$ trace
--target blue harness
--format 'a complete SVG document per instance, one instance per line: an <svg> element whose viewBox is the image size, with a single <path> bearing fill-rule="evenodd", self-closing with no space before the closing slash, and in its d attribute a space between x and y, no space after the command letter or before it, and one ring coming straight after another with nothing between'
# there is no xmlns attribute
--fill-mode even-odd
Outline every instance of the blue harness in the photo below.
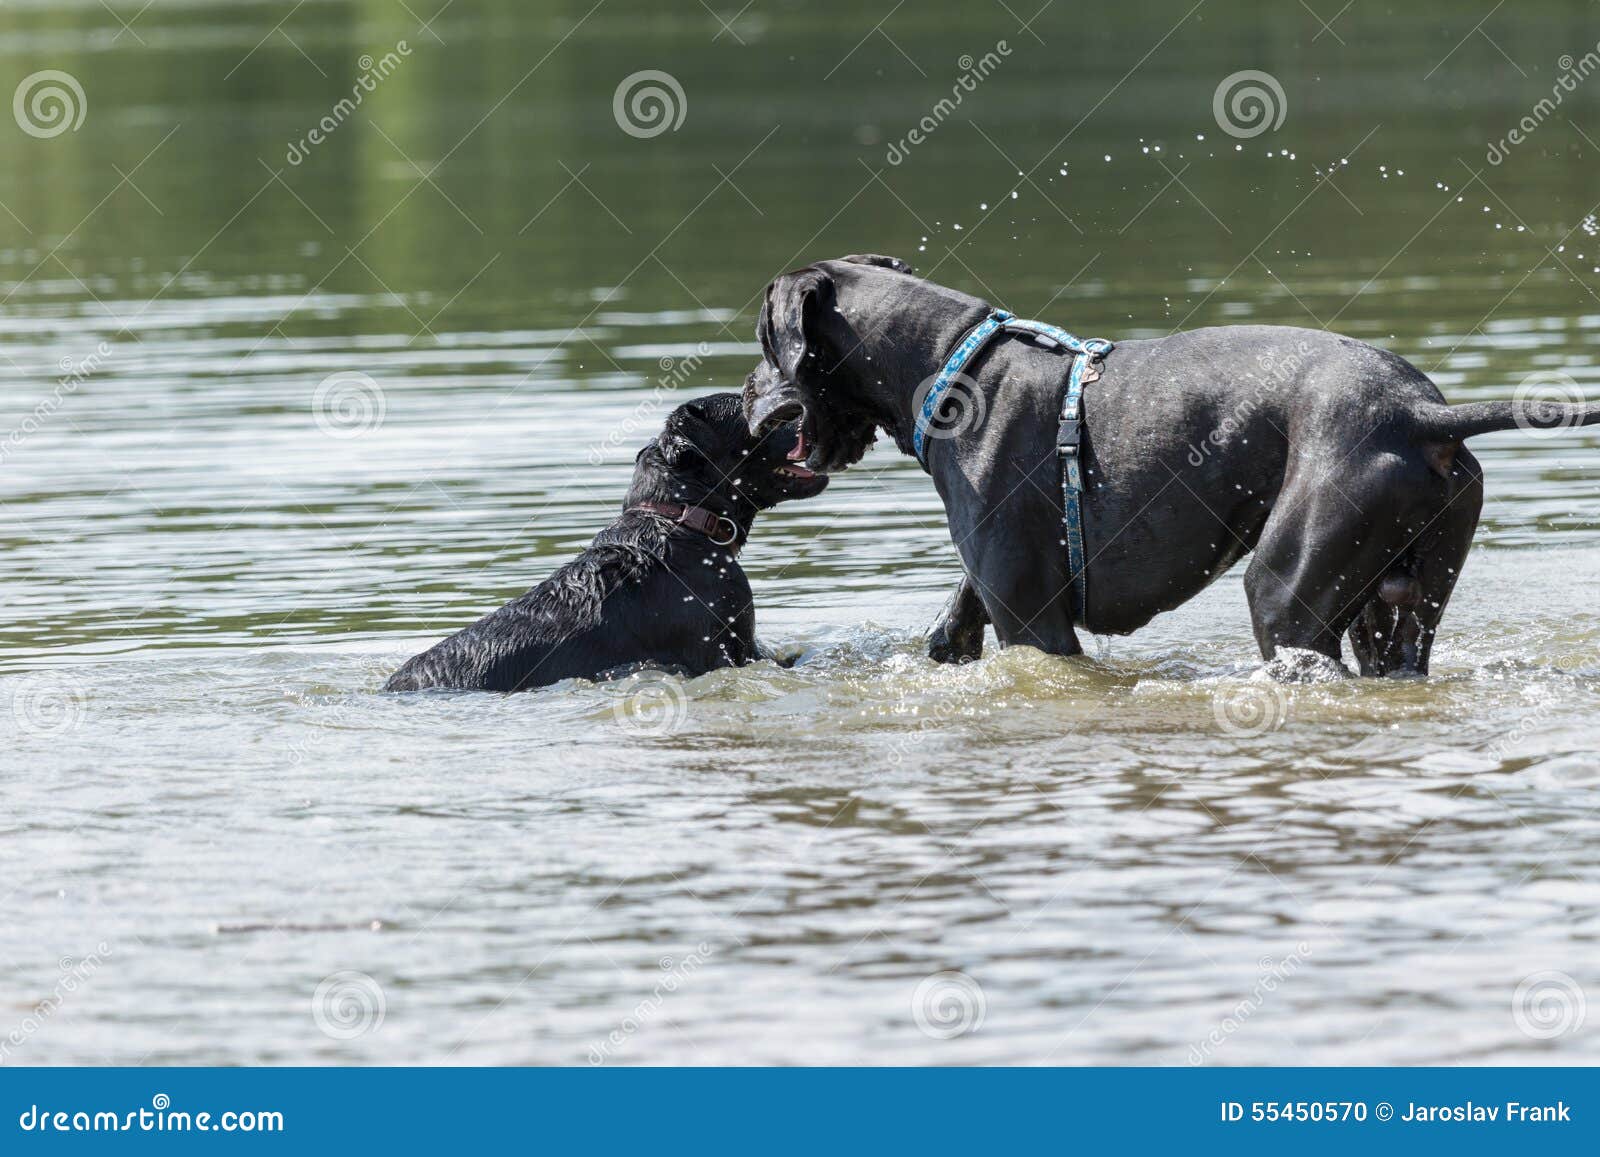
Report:
<svg viewBox="0 0 1600 1157"><path fill-rule="evenodd" d="M1082 420L1082 392L1084 385L1100 376L1094 364L1115 346L1105 339L1081 339L1061 328L1047 323L1016 318L1004 310L995 310L958 342L924 397L913 428L913 444L918 460L927 471L926 446L928 431L933 425L943 395L969 362L1000 332L1026 334L1044 348L1061 348L1074 355L1061 407L1056 446L1062 465L1063 520L1077 624L1087 626L1086 560L1082 518L1083 481L1080 455Z"/></svg>

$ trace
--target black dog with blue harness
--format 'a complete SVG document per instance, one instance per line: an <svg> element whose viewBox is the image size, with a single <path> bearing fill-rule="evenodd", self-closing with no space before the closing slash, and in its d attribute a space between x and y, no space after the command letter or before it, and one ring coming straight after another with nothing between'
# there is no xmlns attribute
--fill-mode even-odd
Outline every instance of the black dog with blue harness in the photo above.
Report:
<svg viewBox="0 0 1600 1157"><path fill-rule="evenodd" d="M1061 465L1064 531L1077 625L1087 625L1087 564L1082 514L1083 474L1080 455L1082 430L1082 393L1085 385L1099 378L1098 361L1115 347L1112 342L1101 338L1083 339L1059 327L1039 321L1020 319L1003 310L995 310L957 343L924 396L913 428L913 444L918 461L927 471L926 444L951 384L961 376L966 366L1001 332L1027 335L1043 348L1064 350L1073 356L1061 407L1056 446Z"/></svg>
<svg viewBox="0 0 1600 1157"><path fill-rule="evenodd" d="M1424 676L1440 619L1471 549L1483 498L1482 472L1464 440L1530 422L1526 400L1487 401L1451 406L1428 376L1394 353L1337 333L1283 326L1216 326L1118 342L1112 359L1110 343L1083 341L1052 326L1014 320L974 295L915 276L907 263L881 254L855 254L794 269L768 284L756 324L767 372L745 387L745 418L754 431L799 418L807 467L833 473L859 461L882 431L923 462L936 487L963 570L962 580L927 643L936 662L966 662L981 656L988 626L1000 646L1027 645L1058 656L1082 653L1076 630L1125 636L1183 605L1239 563L1255 641L1272 675L1338 669L1343 639L1363 675ZM1542 404L1534 425L1600 425L1600 403ZM1028 335L1073 356L1064 399L1051 355L1016 342L988 344L1002 331ZM954 428L949 392L963 365L977 368L970 420ZM1095 536L1093 600L1087 599L1085 530ZM931 456L927 439L959 436L947 449ZM1093 443L1083 435L1084 416L1093 413ZM1081 391L1096 382L1091 407Z"/></svg>

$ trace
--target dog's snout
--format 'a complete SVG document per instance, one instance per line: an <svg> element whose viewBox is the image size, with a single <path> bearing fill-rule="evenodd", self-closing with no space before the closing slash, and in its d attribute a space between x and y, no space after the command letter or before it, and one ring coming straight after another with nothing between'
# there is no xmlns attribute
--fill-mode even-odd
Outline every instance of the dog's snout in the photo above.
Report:
<svg viewBox="0 0 1600 1157"><path fill-rule="evenodd" d="M780 405L766 414L760 421L760 427L757 433L764 435L769 434L779 427L790 423L800 418L803 413L803 407L797 402L787 402Z"/></svg>
<svg viewBox="0 0 1600 1157"><path fill-rule="evenodd" d="M805 408L790 390L758 397L747 408L747 423L752 434L763 437L777 427L793 421L802 416Z"/></svg>

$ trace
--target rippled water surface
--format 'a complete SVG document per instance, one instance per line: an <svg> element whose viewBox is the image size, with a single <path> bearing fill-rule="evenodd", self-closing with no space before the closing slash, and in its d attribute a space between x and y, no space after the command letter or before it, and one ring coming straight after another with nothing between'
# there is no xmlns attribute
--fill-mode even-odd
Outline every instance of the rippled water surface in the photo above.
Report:
<svg viewBox="0 0 1600 1157"><path fill-rule="evenodd" d="M1600 34L1588 6L1537 2L1489 20L1440 4L1343 15L1331 36L1293 6L1251 15L1136 4L1115 37L1050 6L1028 32L1002 7L917 4L893 12L760 1L726 27L698 4L212 4L9 4L0 15L0 81L62 69L83 87L83 125L55 136L0 131L0 752L6 920L0 935L0 1059L17 1063L1536 1063L1600 1058L1583 994L1600 995L1600 494L1600 435L1496 435L1474 444L1488 475L1485 517L1425 683L1261 684L1238 572L1131 639L1096 640L1073 661L1015 649L956 670L923 659L922 636L959 574L935 493L915 465L881 447L818 498L765 516L746 555L763 638L800 659L638 688L573 684L512 697L380 695L394 665L537 581L586 543L619 505L635 451L680 396L736 385L756 358L753 300L772 274L809 258L877 249L1014 310L1117 339L1240 321L1329 326L1408 356L1457 401L1510 396L1529 377L1595 396L1600 305L1594 93L1579 93L1503 166L1484 153ZM1287 94L1282 128L1237 140L1212 119L1217 82L1246 67L1272 71ZM670 71L686 96L679 130L633 137L612 118L616 85L644 68ZM887 153L1001 36L1003 63L898 164ZM400 64L298 164L287 153L399 41Z"/></svg>

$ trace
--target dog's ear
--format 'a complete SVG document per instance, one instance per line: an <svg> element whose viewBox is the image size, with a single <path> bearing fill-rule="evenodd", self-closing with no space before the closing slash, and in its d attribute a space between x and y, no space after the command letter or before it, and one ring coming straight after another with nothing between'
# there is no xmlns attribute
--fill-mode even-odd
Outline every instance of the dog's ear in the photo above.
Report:
<svg viewBox="0 0 1600 1157"><path fill-rule="evenodd" d="M692 463L707 461L706 456L692 437L673 431L667 431L657 440L664 461L670 466L676 468L684 467Z"/></svg>
<svg viewBox="0 0 1600 1157"><path fill-rule="evenodd" d="M824 309L833 306L835 289L832 278L825 272L813 266L783 275L769 285L758 321L758 337L767 361L778 368L786 382L798 382L803 371L814 368L820 355L820 321Z"/></svg>
<svg viewBox="0 0 1600 1157"><path fill-rule="evenodd" d="M683 404L670 413L657 443L667 464L673 467L681 467L697 461L710 461L704 448L711 445L715 435L710 422L710 416L698 400Z"/></svg>
<svg viewBox="0 0 1600 1157"><path fill-rule="evenodd" d="M845 262L887 268L899 273L912 274L914 269L910 264L896 257L873 254L856 254L846 256L840 259Z"/></svg>

